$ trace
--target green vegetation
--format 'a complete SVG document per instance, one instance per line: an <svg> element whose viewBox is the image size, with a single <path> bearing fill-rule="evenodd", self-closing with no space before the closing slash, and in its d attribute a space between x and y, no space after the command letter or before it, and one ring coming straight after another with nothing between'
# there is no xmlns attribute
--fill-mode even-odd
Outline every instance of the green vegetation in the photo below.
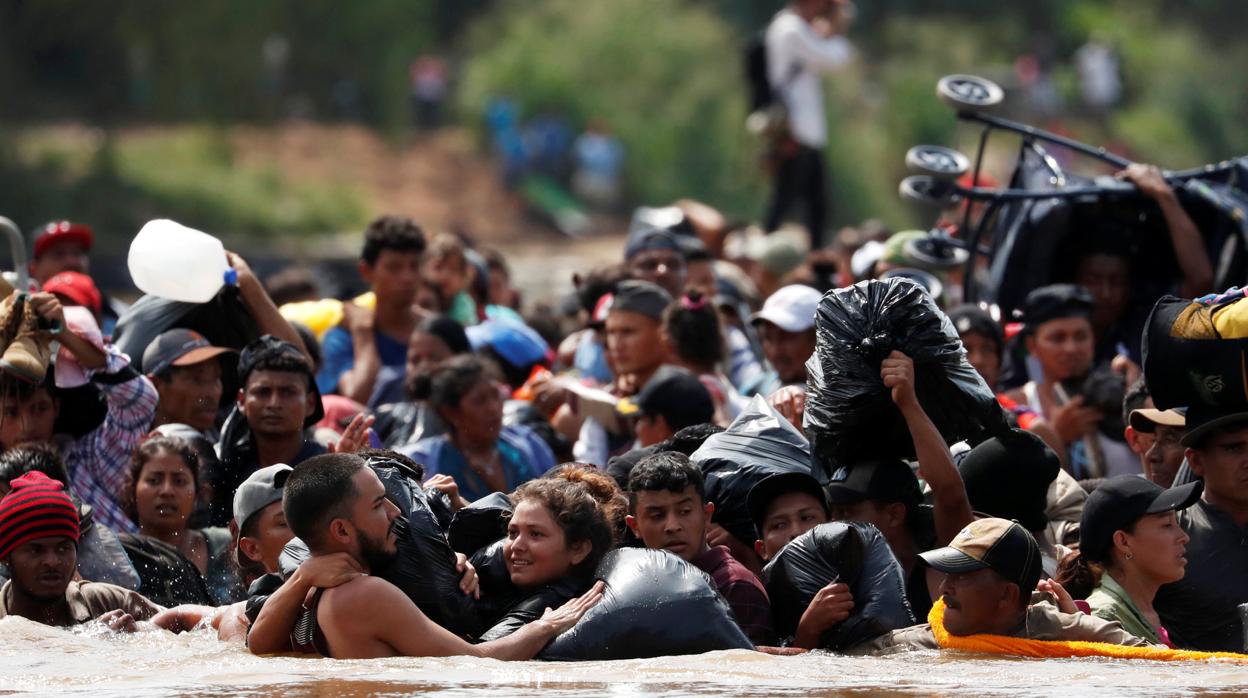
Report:
<svg viewBox="0 0 1248 698"><path fill-rule="evenodd" d="M367 214L359 197L347 187L336 183L307 184L292 181L273 169L241 166L234 163L230 145L220 129L201 126L141 130L108 138L103 132L59 129L30 129L12 141L21 145L0 149L0 180L14 182L20 193L8 201L6 214L27 227L41 223L46 211L73 211L105 234L127 239L149 218L168 217L223 235L277 232L298 234L336 231L360 224Z"/></svg>

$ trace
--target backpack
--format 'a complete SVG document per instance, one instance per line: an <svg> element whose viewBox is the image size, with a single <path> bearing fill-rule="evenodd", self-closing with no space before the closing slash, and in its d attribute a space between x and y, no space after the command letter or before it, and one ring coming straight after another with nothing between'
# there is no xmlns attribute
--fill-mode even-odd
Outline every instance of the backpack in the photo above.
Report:
<svg viewBox="0 0 1248 698"><path fill-rule="evenodd" d="M749 96L749 109L751 113L764 109L770 105L775 99L775 93L770 83L768 68L768 62L765 38L765 30L759 30L748 38L743 52L745 77Z"/></svg>
<svg viewBox="0 0 1248 698"><path fill-rule="evenodd" d="M766 30L757 31L747 40L744 50L744 61L745 77L749 94L750 113L746 121L747 130L762 141L764 162L774 161L790 138L788 107L770 82L766 41ZM794 66L784 81L785 85L789 85L801 70L800 66Z"/></svg>

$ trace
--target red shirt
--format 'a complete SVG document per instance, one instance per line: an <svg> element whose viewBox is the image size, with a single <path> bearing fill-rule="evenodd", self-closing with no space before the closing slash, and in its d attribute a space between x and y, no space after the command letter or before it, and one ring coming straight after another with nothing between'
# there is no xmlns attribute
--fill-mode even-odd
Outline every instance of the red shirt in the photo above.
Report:
<svg viewBox="0 0 1248 698"><path fill-rule="evenodd" d="M732 556L726 546L715 546L699 554L691 562L711 577L720 593L728 601L737 623L754 644L767 644L774 641L774 633L768 596L759 578Z"/></svg>

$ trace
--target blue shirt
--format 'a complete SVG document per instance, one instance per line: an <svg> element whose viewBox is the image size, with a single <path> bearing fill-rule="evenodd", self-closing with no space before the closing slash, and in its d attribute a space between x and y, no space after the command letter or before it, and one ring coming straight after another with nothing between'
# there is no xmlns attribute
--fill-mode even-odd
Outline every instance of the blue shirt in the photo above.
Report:
<svg viewBox="0 0 1248 698"><path fill-rule="evenodd" d="M354 361L352 337L348 331L341 327L334 327L327 331L321 341L323 364L315 379L322 394L332 394L337 393L339 378L353 367ZM375 331L375 345L383 366L404 366L406 362L407 346L405 342L400 342L379 331Z"/></svg>

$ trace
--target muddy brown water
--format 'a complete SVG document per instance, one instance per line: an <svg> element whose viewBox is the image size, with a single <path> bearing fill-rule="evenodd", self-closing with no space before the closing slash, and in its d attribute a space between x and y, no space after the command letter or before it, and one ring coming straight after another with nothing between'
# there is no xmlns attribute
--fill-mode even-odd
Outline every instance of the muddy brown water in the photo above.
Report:
<svg viewBox="0 0 1248 698"><path fill-rule="evenodd" d="M1248 694L1248 666L1227 662L1149 662L1101 659L1045 660L1014 659L930 651L875 658L853 658L817 653L793 657L776 657L742 651L628 661L563 663L528 662L508 663L473 658L353 660L252 656L241 647L219 643L211 632L199 631L175 636L155 630L122 637L89 627L68 631L40 625L18 618L0 619L0 695L165 696L351 696L449 695L454 696L818 696L1151 696L1174 695L1199 696Z"/></svg>

